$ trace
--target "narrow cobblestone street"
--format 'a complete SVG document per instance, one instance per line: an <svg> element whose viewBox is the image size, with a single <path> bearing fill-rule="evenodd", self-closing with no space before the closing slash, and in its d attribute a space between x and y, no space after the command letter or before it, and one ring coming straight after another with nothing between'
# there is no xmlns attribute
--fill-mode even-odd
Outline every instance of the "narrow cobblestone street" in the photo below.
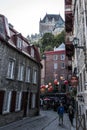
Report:
<svg viewBox="0 0 87 130"><path fill-rule="evenodd" d="M3 127L0 127L0 130L75 130L75 128L73 127L71 127L70 120L69 122L68 116L65 112L64 117L64 122L63 126L59 126L58 117L57 112L56 112L52 110L42 111L41 109L40 114L40 116L31 118L24 118L24 119L10 124Z"/></svg>

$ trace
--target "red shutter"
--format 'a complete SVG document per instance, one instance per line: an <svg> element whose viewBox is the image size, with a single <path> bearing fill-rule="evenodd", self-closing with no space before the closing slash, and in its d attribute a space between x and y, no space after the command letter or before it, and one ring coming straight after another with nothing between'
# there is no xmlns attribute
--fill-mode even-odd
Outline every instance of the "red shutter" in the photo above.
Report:
<svg viewBox="0 0 87 130"><path fill-rule="evenodd" d="M11 112L15 111L16 98L16 91L12 91L12 95L11 102L11 106L10 110Z"/></svg>
<svg viewBox="0 0 87 130"><path fill-rule="evenodd" d="M3 105L4 99L4 95L5 91L1 90L0 91L0 114L2 114Z"/></svg>
<svg viewBox="0 0 87 130"><path fill-rule="evenodd" d="M23 111L25 104L26 96L26 92L22 92L22 99L21 108Z"/></svg>
<svg viewBox="0 0 87 130"><path fill-rule="evenodd" d="M32 93L30 93L30 97L29 108L31 109L32 97Z"/></svg>
<svg viewBox="0 0 87 130"><path fill-rule="evenodd" d="M24 112L23 116L26 116L27 108L27 102L28 98L27 100L28 96L28 92L23 92L22 97L22 104L21 108Z"/></svg>

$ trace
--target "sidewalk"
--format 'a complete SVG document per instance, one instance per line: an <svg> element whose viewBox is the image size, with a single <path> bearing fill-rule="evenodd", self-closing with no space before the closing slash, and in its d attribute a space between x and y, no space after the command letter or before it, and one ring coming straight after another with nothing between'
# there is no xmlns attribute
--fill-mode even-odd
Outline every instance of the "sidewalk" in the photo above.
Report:
<svg viewBox="0 0 87 130"><path fill-rule="evenodd" d="M71 126L71 130L76 130L76 119L74 117L73 123L74 127Z"/></svg>
<svg viewBox="0 0 87 130"><path fill-rule="evenodd" d="M51 123L56 122L57 122L58 118L58 114L57 116L56 112L52 111L40 111L40 115L35 117L29 118L30 117L24 118L22 120L14 122L2 127L0 127L0 130L45 130L45 128L51 124L55 126L55 125ZM75 128L70 126L70 124L69 120L67 116L67 115L66 113L64 117L66 121L65 120L65 124L67 128L67 130L77 130ZM74 126L75 124L75 119L74 121ZM58 126L58 123L57 124Z"/></svg>
<svg viewBox="0 0 87 130"><path fill-rule="evenodd" d="M41 115L34 117L28 117L24 118L21 120L14 122L11 123L4 126L0 127L0 130L12 130L24 124L32 122L39 119L39 120L43 118L43 119L46 118L46 117L47 116L42 113L39 114Z"/></svg>

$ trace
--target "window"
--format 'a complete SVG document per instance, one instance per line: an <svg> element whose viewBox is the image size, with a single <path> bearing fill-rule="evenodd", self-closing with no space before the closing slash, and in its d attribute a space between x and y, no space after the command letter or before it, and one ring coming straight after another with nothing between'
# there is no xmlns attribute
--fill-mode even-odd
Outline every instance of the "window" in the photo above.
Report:
<svg viewBox="0 0 87 130"><path fill-rule="evenodd" d="M54 69L57 69L58 68L58 64L56 63L54 63Z"/></svg>
<svg viewBox="0 0 87 130"><path fill-rule="evenodd" d="M19 64L21 65L19 65L18 76L18 80L23 81L24 68L24 65Z"/></svg>
<svg viewBox="0 0 87 130"><path fill-rule="evenodd" d="M27 67L26 70L26 82L30 82L30 67Z"/></svg>
<svg viewBox="0 0 87 130"><path fill-rule="evenodd" d="M65 63L63 63L65 62L61 63L61 68L65 68Z"/></svg>
<svg viewBox="0 0 87 130"><path fill-rule="evenodd" d="M53 58L55 60L59 59L58 58L58 55L54 55Z"/></svg>
<svg viewBox="0 0 87 130"><path fill-rule="evenodd" d="M33 72L33 83L37 83L37 70L34 69Z"/></svg>
<svg viewBox="0 0 87 130"><path fill-rule="evenodd" d="M61 60L65 60L65 54L62 54L61 56Z"/></svg>
<svg viewBox="0 0 87 130"><path fill-rule="evenodd" d="M34 57L34 50L35 49L31 48L31 56Z"/></svg>
<svg viewBox="0 0 87 130"><path fill-rule="evenodd" d="M34 94L32 94L32 101L31 108L35 108L35 107L36 95Z"/></svg>
<svg viewBox="0 0 87 130"><path fill-rule="evenodd" d="M21 106L21 92L17 92L16 99L16 106L15 107L16 111L20 110Z"/></svg>
<svg viewBox="0 0 87 130"><path fill-rule="evenodd" d="M13 71L14 69L14 60L9 60L8 68L7 77L11 79L15 78L14 77Z"/></svg>
<svg viewBox="0 0 87 130"><path fill-rule="evenodd" d="M22 49L23 44L23 40L21 38L17 37L17 47L21 49Z"/></svg>
<svg viewBox="0 0 87 130"><path fill-rule="evenodd" d="M6 113L10 111L11 98L11 91L6 91L5 93L4 102L3 109L3 113Z"/></svg>

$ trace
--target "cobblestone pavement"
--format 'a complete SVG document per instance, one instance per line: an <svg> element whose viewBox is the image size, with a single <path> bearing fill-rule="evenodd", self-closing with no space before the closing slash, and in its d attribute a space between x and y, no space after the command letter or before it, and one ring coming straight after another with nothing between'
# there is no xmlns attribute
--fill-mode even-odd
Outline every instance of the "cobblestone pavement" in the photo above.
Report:
<svg viewBox="0 0 87 130"><path fill-rule="evenodd" d="M40 116L31 118L24 118L24 119L10 124L3 127L0 127L0 130L77 130L73 127L71 127L70 120L69 122L68 116L65 112L64 117L64 124L63 126L59 126L58 117L57 112L55 112L52 110L42 111L41 109L40 114Z"/></svg>

